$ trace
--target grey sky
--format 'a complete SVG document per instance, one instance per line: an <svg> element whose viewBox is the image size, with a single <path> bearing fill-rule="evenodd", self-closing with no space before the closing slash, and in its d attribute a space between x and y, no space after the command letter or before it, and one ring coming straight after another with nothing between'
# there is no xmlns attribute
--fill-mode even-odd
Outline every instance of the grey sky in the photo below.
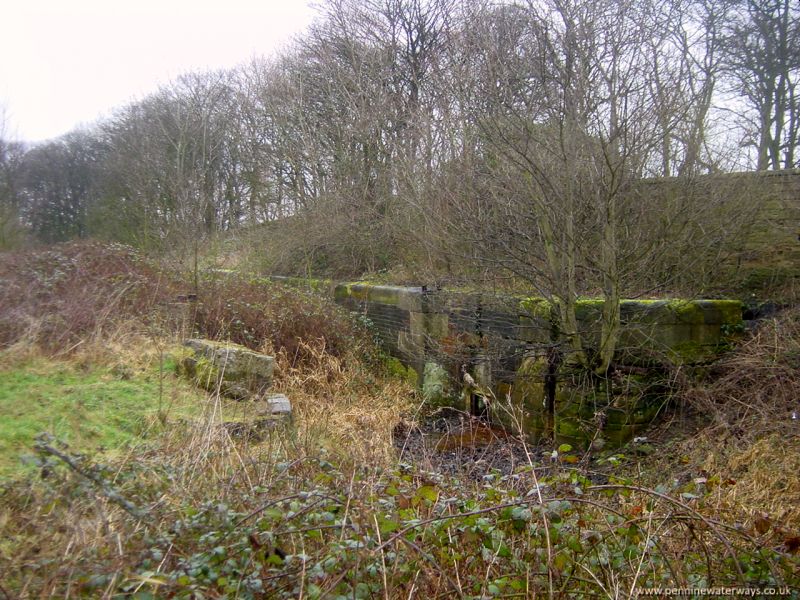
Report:
<svg viewBox="0 0 800 600"><path fill-rule="evenodd" d="M58 136L83 123L89 123L136 98L142 97L181 73L193 70L236 66L255 55L270 54L310 24L314 13L305 0L221 0L214 2L199 0L12 0L0 10L0 103L6 110L6 129L11 137L32 141Z"/></svg>

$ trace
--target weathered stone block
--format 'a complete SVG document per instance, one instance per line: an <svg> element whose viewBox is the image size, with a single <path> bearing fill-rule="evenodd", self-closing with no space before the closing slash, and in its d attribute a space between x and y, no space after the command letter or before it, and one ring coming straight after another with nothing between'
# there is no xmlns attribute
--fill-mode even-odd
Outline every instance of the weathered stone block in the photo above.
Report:
<svg viewBox="0 0 800 600"><path fill-rule="evenodd" d="M546 407L547 394L545 382L548 371L547 360L545 356L534 356L525 358L516 373L511 390L511 396L512 412L520 417L523 429L533 441L536 441L551 429L550 417ZM506 424L516 426L516 422ZM499 415L501 419L504 415Z"/></svg>
<svg viewBox="0 0 800 600"><path fill-rule="evenodd" d="M263 415L280 415L287 416L291 415L292 411L291 403L287 396L283 394L268 394L263 400L259 401L256 407L256 414Z"/></svg>
<svg viewBox="0 0 800 600"><path fill-rule="evenodd" d="M341 300L348 298L360 301L395 306L404 310L421 312L423 308L423 291L421 287L407 287L376 285L362 282L339 284L334 291L334 299Z"/></svg>
<svg viewBox="0 0 800 600"><path fill-rule="evenodd" d="M545 345L552 343L554 335L554 329L549 319L521 315L519 318L519 324L515 337L521 341L532 344Z"/></svg>
<svg viewBox="0 0 800 600"><path fill-rule="evenodd" d="M447 314L422 312L410 312L410 333L414 336L420 336L420 339L432 341L438 341L447 337L449 333L449 322Z"/></svg>
<svg viewBox="0 0 800 600"><path fill-rule="evenodd" d="M427 362L424 367L422 382L422 394L424 401L436 406L452 405L452 389L450 377L445 369L440 365L434 362Z"/></svg>
<svg viewBox="0 0 800 600"><path fill-rule="evenodd" d="M424 335L407 330L400 330L397 335L397 349L402 356L407 359L414 357L423 355L425 348L425 340Z"/></svg>
<svg viewBox="0 0 800 600"><path fill-rule="evenodd" d="M392 376L405 380L412 386L416 388L420 385L419 374L418 370L411 365L407 365L397 358L395 357L389 356L385 358L385 364L387 372Z"/></svg>
<svg viewBox="0 0 800 600"><path fill-rule="evenodd" d="M542 298L531 297L520 300L519 307L520 312L517 339L534 344L549 344L556 338L557 332L554 320L555 316L553 312L551 304Z"/></svg>
<svg viewBox="0 0 800 600"><path fill-rule="evenodd" d="M567 443L582 449L601 438L603 446L616 447L629 441L633 434L649 426L656 417L667 398L667 392L659 381L645 376L633 375L604 380L599 380L589 377L580 377L567 371L560 373L555 395L552 433L556 443Z"/></svg>
<svg viewBox="0 0 800 600"><path fill-rule="evenodd" d="M196 380L198 384L210 391L218 390L224 395L238 399L254 398L264 393L272 383L275 361L273 357L262 354L236 344L202 339L189 339L183 345L192 351L192 355L181 357L177 365L179 372Z"/></svg>
<svg viewBox="0 0 800 600"><path fill-rule="evenodd" d="M677 364L697 364L713 359L734 333L742 328L742 303L734 300L705 300L685 301L681 300L629 301L621 302L621 313L622 329L618 346L618 361L627 364L647 364L667 360Z"/></svg>
<svg viewBox="0 0 800 600"><path fill-rule="evenodd" d="M500 374L498 385L509 380L514 372L511 396L516 427L521 419L524 428L535 438L544 432L581 447L596 437L601 415L606 415L603 436L611 446L625 442L635 430L645 426L656 416L665 398L664 391L650 390L647 382L637 388L630 377L621 389L618 381L588 381L562 371L555 385L555 411L552 416L545 405L550 382L545 356L520 358L523 351L551 346L562 340L553 305L543 298L512 299L486 296L473 292L426 292L422 289L354 283L336 286L336 301L370 316L388 352L415 366L422 375L420 383L428 402L457 405L458 382L450 381L441 364L474 359L481 354L492 355L492 371L481 384L493 385L493 378ZM649 366L671 362L693 368L713 359L742 326L742 305L735 300L623 300L620 304L620 328L615 364ZM575 303L578 327L584 346L590 353L601 345L603 299L581 298ZM562 365L567 366L570 356L565 356Z"/></svg>

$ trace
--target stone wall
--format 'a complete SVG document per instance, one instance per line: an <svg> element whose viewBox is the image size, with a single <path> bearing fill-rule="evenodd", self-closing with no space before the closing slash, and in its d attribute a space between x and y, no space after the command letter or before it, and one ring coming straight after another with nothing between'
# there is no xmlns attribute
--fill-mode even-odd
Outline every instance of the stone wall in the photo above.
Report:
<svg viewBox="0 0 800 600"><path fill-rule="evenodd" d="M713 359L743 327L741 302L730 300L624 300L621 304L622 332L615 362L626 368L608 380L591 379L564 366L563 339L555 323L552 306L544 300L413 287L384 286L365 283L344 283L326 288L317 283L317 288L331 289L336 302L370 319L387 353L399 359L404 375L418 384L427 402L478 411L487 403L491 404L491 418L524 429L532 438L554 433L557 440L585 446L588 442L622 444L654 420L668 396L669 370L679 366L693 370ZM578 301L579 327L588 345L598 344L602 300L590 299ZM465 368L479 384L479 390L467 390L461 384L461 368Z"/></svg>

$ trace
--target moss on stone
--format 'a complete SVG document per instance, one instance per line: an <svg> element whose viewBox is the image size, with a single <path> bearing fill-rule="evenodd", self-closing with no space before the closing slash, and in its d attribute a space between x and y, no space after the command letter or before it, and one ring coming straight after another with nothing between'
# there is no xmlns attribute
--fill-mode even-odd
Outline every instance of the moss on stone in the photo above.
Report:
<svg viewBox="0 0 800 600"><path fill-rule="evenodd" d="M703 324L705 321L705 315L700 305L696 302L680 300L671 300L668 305L670 309L675 315L679 322L693 324Z"/></svg>
<svg viewBox="0 0 800 600"><path fill-rule="evenodd" d="M419 384L419 377L417 372L413 367L404 365L399 359L390 356L385 359L385 363L387 371L390 376L405 380L412 386L416 388Z"/></svg>
<svg viewBox="0 0 800 600"><path fill-rule="evenodd" d="M539 297L529 297L521 300L519 304L521 310L528 315L535 318L550 319L552 314L552 306L550 302L543 298Z"/></svg>
<svg viewBox="0 0 800 600"><path fill-rule="evenodd" d="M637 424L648 425L652 423L660 411L664 403L663 400L660 402L652 402L644 398L630 415L630 423Z"/></svg>
<svg viewBox="0 0 800 600"><path fill-rule="evenodd" d="M338 284L334 289L334 300L343 300L348 298L351 296L351 292L349 284Z"/></svg>
<svg viewBox="0 0 800 600"><path fill-rule="evenodd" d="M365 301L369 299L370 284L358 282L345 284L348 296L354 299Z"/></svg>
<svg viewBox="0 0 800 600"><path fill-rule="evenodd" d="M539 410L543 410L544 404L544 380L547 373L548 366L545 357L531 357L524 359L517 371L515 377L512 394L512 399L521 403L533 405Z"/></svg>
<svg viewBox="0 0 800 600"><path fill-rule="evenodd" d="M603 308L605 303L604 299L594 298L578 298L575 303L575 315L578 321L596 321L601 317Z"/></svg>
<svg viewBox="0 0 800 600"><path fill-rule="evenodd" d="M557 414L555 422L555 443L569 443L574 446L582 448L587 446L592 437L582 425L579 419L572 417L562 417Z"/></svg>
<svg viewBox="0 0 800 600"><path fill-rule="evenodd" d="M175 367L185 376L193 379L198 385L212 392L219 391L223 394L238 399L255 397L266 391L271 383L274 369L274 358L258 353L238 344L199 339L191 339L184 342L185 350L181 352L180 367Z"/></svg>
<svg viewBox="0 0 800 600"><path fill-rule="evenodd" d="M549 422L550 416L546 411L545 402L545 377L547 373L547 362L544 356L525 358L517 371L510 391L511 395L512 411L521 418L522 429L531 437L532 441L537 441L545 433L550 434L553 425ZM511 426L519 426L519 423L507 423Z"/></svg>
<svg viewBox="0 0 800 600"><path fill-rule="evenodd" d="M602 438L608 447L617 447L627 442L634 432L646 427L654 420L664 403L666 393L660 376L653 374L618 375L610 379L598 379L582 373L562 369L559 375L555 404L555 436L558 441L568 442L579 447L586 447L592 440ZM601 422L603 427L599 432L597 428ZM598 419L599 415L604 415L604 419Z"/></svg>
<svg viewBox="0 0 800 600"><path fill-rule="evenodd" d="M548 363L544 356L525 358L517 371L510 393L516 426L521 422L524 430L535 439L544 433L583 447L597 435L601 435L611 447L625 444L635 432L649 424L657 415L665 399L663 386L646 377L632 376L607 380L587 379L585 371L572 375L564 369L558 376L554 416L546 408ZM652 366L666 362L690 366L704 363L719 353L733 334L741 328L741 303L732 300L628 299L620 301L621 329L615 361L630 365ZM460 344L479 346L486 340L474 332L460 331L465 326L452 316L457 310L466 313L482 304L479 298L461 294L454 300L451 295L423 297L420 289L378 285L368 282L354 282L336 286L336 299L390 305L392 310L408 311L409 326L397 333L399 351L421 359L426 348L426 340L445 340L456 335ZM558 339L557 305L540 296L518 299L520 314L513 338L542 348ZM420 384L426 401L436 405L454 405L458 393L445 370L437 363L427 362L420 377L416 371L397 360L388 367L392 374ZM599 323L606 300L595 297L581 297L574 302L579 329L588 353L599 345ZM604 430L598 433L596 413L605 413Z"/></svg>
<svg viewBox="0 0 800 600"><path fill-rule="evenodd" d="M436 406L451 405L450 388L450 379L445 369L437 363L433 362L427 362L424 367L422 385L422 394L425 401Z"/></svg>
<svg viewBox="0 0 800 600"><path fill-rule="evenodd" d="M607 411L606 416L606 421L608 425L623 425L629 423L630 419L630 411L627 409L614 407L610 407Z"/></svg>
<svg viewBox="0 0 800 600"><path fill-rule="evenodd" d="M643 299L625 299L620 302L628 302L638 304L644 306L656 306L664 304L666 302L670 302L670 300L666 300L662 298L652 299Z"/></svg>
<svg viewBox="0 0 800 600"><path fill-rule="evenodd" d="M622 446L629 442L634 437L636 433L644 429L644 425L632 424L624 424L622 425L609 425L604 428L603 432L603 436L606 441L609 448L617 448Z"/></svg>
<svg viewBox="0 0 800 600"><path fill-rule="evenodd" d="M386 356L384 359L384 363L387 371L390 376L395 377L404 378L406 372L406 368L403 364L398 358L390 356Z"/></svg>
<svg viewBox="0 0 800 600"><path fill-rule="evenodd" d="M168 360L173 362L176 375L190 379L196 377L196 360L194 351L188 347L182 346L177 346L168 350Z"/></svg>
<svg viewBox="0 0 800 600"><path fill-rule="evenodd" d="M417 388L420 383L419 378L419 374L416 369L410 366L406 367L406 380L412 387Z"/></svg>
<svg viewBox="0 0 800 600"><path fill-rule="evenodd" d="M422 310L422 288L413 288L396 286L380 285L364 281L338 284L334 289L334 299L339 300L351 299L358 301L393 306L405 310L418 312Z"/></svg>
<svg viewBox="0 0 800 600"><path fill-rule="evenodd" d="M424 323L425 333L430 339L437 340L441 340L447 337L450 333L449 324L449 318L447 314L431 313L423 313L425 317Z"/></svg>
<svg viewBox="0 0 800 600"><path fill-rule="evenodd" d="M710 352L708 348L693 340L687 340L676 344L669 348L668 353L671 362L678 365L683 364L694 364L707 361L714 353Z"/></svg>
<svg viewBox="0 0 800 600"><path fill-rule="evenodd" d="M200 357L196 359L195 366L195 379L200 386L210 391L214 391L219 383L220 375L219 371L215 365L206 357Z"/></svg>
<svg viewBox="0 0 800 600"><path fill-rule="evenodd" d="M722 324L725 324L734 326L743 324L743 303L738 300L707 300L703 302L708 302L718 310L722 316Z"/></svg>

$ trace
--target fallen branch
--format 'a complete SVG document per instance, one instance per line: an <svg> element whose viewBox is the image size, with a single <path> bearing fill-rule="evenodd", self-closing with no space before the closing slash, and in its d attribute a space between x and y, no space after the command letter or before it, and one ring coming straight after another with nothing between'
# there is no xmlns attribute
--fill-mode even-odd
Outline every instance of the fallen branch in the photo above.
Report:
<svg viewBox="0 0 800 600"><path fill-rule="evenodd" d="M59 459L69 466L72 470L95 484L106 498L119 506L136 519L140 521L147 521L146 513L129 501L103 479L96 474L83 468L73 457L60 451L39 439L36 444L36 449Z"/></svg>

